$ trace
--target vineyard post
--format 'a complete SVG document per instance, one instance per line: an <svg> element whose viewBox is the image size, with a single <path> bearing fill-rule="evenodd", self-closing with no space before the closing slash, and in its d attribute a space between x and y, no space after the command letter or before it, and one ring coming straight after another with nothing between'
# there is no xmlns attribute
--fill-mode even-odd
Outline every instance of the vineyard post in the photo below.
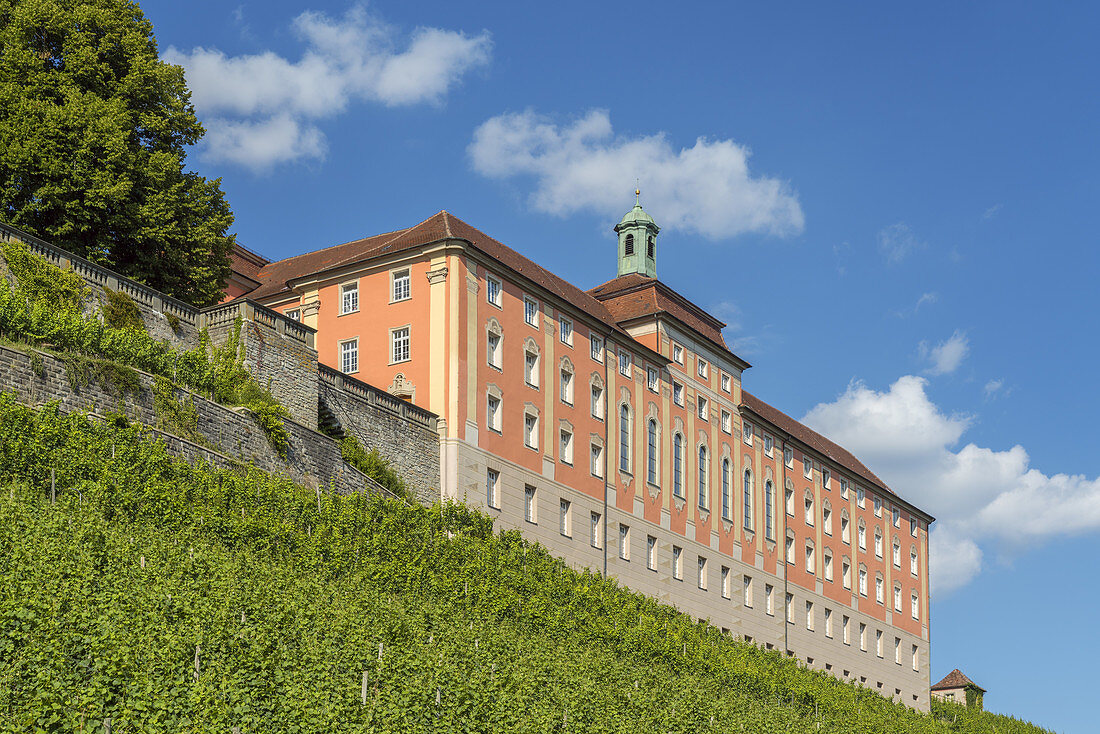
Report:
<svg viewBox="0 0 1100 734"><path fill-rule="evenodd" d="M105 718L103 721L103 725L105 734L111 734L112 722L112 718Z"/></svg>
<svg viewBox="0 0 1100 734"><path fill-rule="evenodd" d="M365 669L362 674L361 701L363 706L365 706L367 702L369 679L369 673Z"/></svg>

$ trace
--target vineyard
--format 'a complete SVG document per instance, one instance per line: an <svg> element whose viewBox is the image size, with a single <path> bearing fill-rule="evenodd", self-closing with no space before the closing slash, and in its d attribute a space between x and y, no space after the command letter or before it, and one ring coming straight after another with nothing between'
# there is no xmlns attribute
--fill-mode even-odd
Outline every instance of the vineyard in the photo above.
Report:
<svg viewBox="0 0 1100 734"><path fill-rule="evenodd" d="M575 572L514 533L494 533L490 519L460 506L421 507L399 499L317 492L254 470L230 471L179 462L138 426L22 406L0 395L0 730L7 732L436 732L958 732L1037 733L1045 730L1013 719L940 703L925 715L730 637L592 573Z"/></svg>

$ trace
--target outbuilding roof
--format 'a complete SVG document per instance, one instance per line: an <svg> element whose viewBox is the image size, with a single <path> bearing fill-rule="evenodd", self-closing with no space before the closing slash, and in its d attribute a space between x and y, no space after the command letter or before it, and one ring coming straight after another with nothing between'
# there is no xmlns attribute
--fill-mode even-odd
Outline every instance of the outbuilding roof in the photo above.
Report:
<svg viewBox="0 0 1100 734"><path fill-rule="evenodd" d="M985 693L986 689L980 687L959 670L957 668L953 670L939 682L931 686L931 690L948 690L971 687Z"/></svg>

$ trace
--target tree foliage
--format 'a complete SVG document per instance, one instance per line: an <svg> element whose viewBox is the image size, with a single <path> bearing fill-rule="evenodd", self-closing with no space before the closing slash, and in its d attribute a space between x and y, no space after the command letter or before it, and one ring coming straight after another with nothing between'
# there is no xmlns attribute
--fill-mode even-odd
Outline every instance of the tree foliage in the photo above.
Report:
<svg viewBox="0 0 1100 734"><path fill-rule="evenodd" d="M209 305L220 300L234 236L226 234L233 218L217 178L211 181L184 169L185 147L197 143L204 132L196 117L181 68L160 61L152 26L135 3L123 0L0 0L0 219L195 305Z"/></svg>

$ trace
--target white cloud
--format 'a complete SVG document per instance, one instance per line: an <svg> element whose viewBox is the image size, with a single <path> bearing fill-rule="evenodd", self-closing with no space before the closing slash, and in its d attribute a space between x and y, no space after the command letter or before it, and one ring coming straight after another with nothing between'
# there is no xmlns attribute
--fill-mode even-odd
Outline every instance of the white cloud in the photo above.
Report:
<svg viewBox="0 0 1100 734"><path fill-rule="evenodd" d="M899 222L880 230L878 235L880 250L890 264L895 264L899 263L916 250L925 248L926 244L918 238L906 222Z"/></svg>
<svg viewBox="0 0 1100 734"><path fill-rule="evenodd" d="M983 388L983 391L987 399L993 398L997 393L1001 391L1004 386L1004 382L1003 379L992 379L987 382Z"/></svg>
<svg viewBox="0 0 1100 734"><path fill-rule="evenodd" d="M802 420L860 456L887 484L905 498L938 518L931 542L932 580L934 591L943 592L965 585L980 571L984 545L1019 553L1026 541L1100 530L1100 478L1045 474L1029 466L1028 453L1019 445L999 451L970 443L957 447L973 418L946 414L927 397L925 378L910 375L899 378L887 391L877 391L857 381L833 402L816 405Z"/></svg>
<svg viewBox="0 0 1100 734"><path fill-rule="evenodd" d="M616 219L629 208L634 181L640 178L644 204L663 227L693 231L712 239L726 239L749 231L782 236L801 233L805 220L796 194L780 179L751 175L748 164L750 150L730 140L697 139L691 148L676 148L663 133L632 137L615 135L607 110L593 110L563 126L530 110L491 117L477 128L468 150L474 169L487 177L501 179L521 177L534 179L529 203L537 210L560 216L583 210Z"/></svg>
<svg viewBox="0 0 1100 734"><path fill-rule="evenodd" d="M982 216L982 220L989 220L995 217L999 212L1002 206L999 202L985 210Z"/></svg>
<svg viewBox="0 0 1100 734"><path fill-rule="evenodd" d="M197 47L188 52L171 47L162 54L166 61L183 66L197 111L206 118L209 136L205 154L214 159L231 161L259 170L293 160L325 157L324 134L310 122L340 114L355 100L393 106L423 103L438 105L468 71L488 64L492 42L487 31L476 36L435 28L414 29L404 49L399 49L399 33L357 5L338 20L314 11L305 11L292 22L293 30L306 46L300 59L292 61L271 51L231 57L219 50ZM277 138L290 142L289 151L274 144ZM251 140L252 133L260 134L262 140Z"/></svg>
<svg viewBox="0 0 1100 734"><path fill-rule="evenodd" d="M921 356L929 360L931 364L927 370L928 374L935 376L952 373L958 368L969 352L969 344L966 333L956 330L950 338L931 347L925 342L921 342L919 349Z"/></svg>
<svg viewBox="0 0 1100 734"><path fill-rule="evenodd" d="M936 292L924 292L918 299L912 308L898 311L894 314L900 318L905 318L916 315L922 307L927 304L934 304L938 302L939 294Z"/></svg>

